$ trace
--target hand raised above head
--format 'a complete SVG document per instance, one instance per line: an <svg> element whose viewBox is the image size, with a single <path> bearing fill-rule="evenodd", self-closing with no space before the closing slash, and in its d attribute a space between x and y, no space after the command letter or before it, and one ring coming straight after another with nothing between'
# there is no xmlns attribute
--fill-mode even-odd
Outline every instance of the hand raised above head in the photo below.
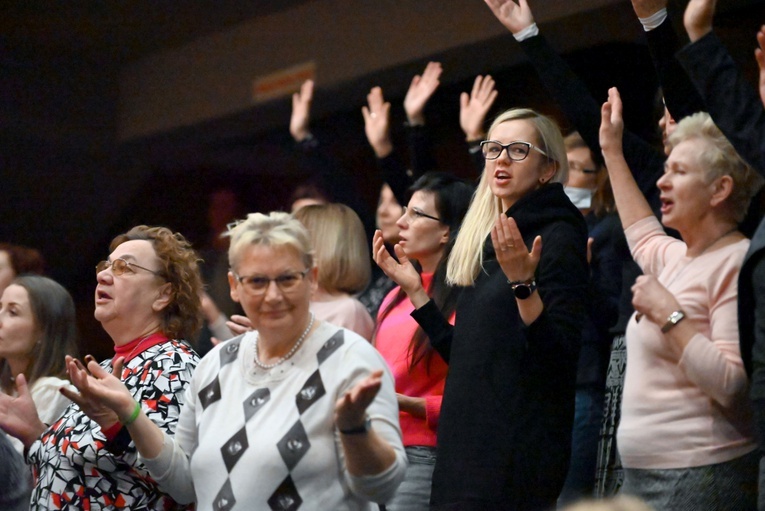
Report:
<svg viewBox="0 0 765 511"><path fill-rule="evenodd" d="M532 25L535 21L527 0L519 0L517 4L514 0L484 0L489 7L497 19L512 33L518 33Z"/></svg>
<svg viewBox="0 0 765 511"><path fill-rule="evenodd" d="M300 91L293 94L292 99L292 111L290 121L290 133L297 142L304 140L309 134L310 110L312 102L314 86L313 80L306 80L302 85Z"/></svg>
<svg viewBox="0 0 765 511"><path fill-rule="evenodd" d="M478 75L474 81L473 87L470 94L463 92L460 96L460 126L469 142L483 139L485 134L484 129L484 124L486 116L491 108L498 94L495 85L493 78L489 75L484 76Z"/></svg>
<svg viewBox="0 0 765 511"><path fill-rule="evenodd" d="M686 8L684 15L683 22L691 42L695 42L708 33L712 31L713 18L716 6L716 0L690 0Z"/></svg>
<svg viewBox="0 0 765 511"><path fill-rule="evenodd" d="M609 89L609 95L608 100L603 105L601 111L601 123L599 135L600 140L600 145L604 155L614 155L622 153L622 140L624 128L622 113L622 102L618 90L614 87Z"/></svg>
<svg viewBox="0 0 765 511"><path fill-rule="evenodd" d="M367 105L362 107L362 113L364 120L366 137L379 159L389 155L393 148L389 133L389 119L390 103L385 102L382 89L379 87L373 87L367 96Z"/></svg>
<svg viewBox="0 0 765 511"><path fill-rule="evenodd" d="M759 68L759 89L761 100L765 108L765 25L763 25L758 32L756 38L759 46L755 51L755 55Z"/></svg>
<svg viewBox="0 0 765 511"><path fill-rule="evenodd" d="M667 0L632 0L633 8L638 18L647 18L659 11L667 7Z"/></svg>
<svg viewBox="0 0 765 511"><path fill-rule="evenodd" d="M408 121L412 125L421 125L425 123L424 112L425 105L438 87L440 83L439 79L442 72L442 68L440 62L429 62L424 70L422 75L415 75L412 80L404 100L404 107Z"/></svg>

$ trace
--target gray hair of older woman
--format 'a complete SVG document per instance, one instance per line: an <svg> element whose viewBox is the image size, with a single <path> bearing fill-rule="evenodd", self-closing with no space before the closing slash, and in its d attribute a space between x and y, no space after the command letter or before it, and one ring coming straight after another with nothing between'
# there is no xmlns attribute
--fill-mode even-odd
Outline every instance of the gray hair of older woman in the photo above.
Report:
<svg viewBox="0 0 765 511"><path fill-rule="evenodd" d="M689 140L698 139L704 142L703 148L698 154L698 159L708 183L725 175L730 176L733 182L733 188L731 193L724 203L732 219L739 223L744 219L751 200L762 185L763 179L741 158L732 145L715 124L707 113L700 112L684 118L679 122L669 138L669 142L673 149L682 142Z"/></svg>
<svg viewBox="0 0 765 511"><path fill-rule="evenodd" d="M231 239L229 250L229 264L232 269L236 269L244 253L249 246L258 245L273 247L289 247L299 255L307 268L312 268L314 264L314 257L309 234L304 225L290 214L282 212L272 212L268 214L258 213L250 213L246 219L238 223L227 232Z"/></svg>

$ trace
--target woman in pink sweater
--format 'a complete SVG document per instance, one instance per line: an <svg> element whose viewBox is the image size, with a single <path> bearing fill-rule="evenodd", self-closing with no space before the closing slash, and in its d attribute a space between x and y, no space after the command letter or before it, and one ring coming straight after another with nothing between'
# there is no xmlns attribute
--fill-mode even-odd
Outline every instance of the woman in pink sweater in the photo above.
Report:
<svg viewBox="0 0 765 511"><path fill-rule="evenodd" d="M384 507L388 511L428 510L434 463L438 421L448 364L431 347L426 335L410 315L415 308L400 287L396 287L386 296L380 308L374 344L387 362L394 376L400 412L400 423L409 463L406 476L395 497ZM433 298L443 314L453 323L458 289L446 286L445 280L447 257L457 230L468 207L473 191L471 186L451 175L442 173L428 173L418 179L410 189L411 199L397 223L400 230L400 242L394 247L399 258L416 260L419 264L423 286ZM380 231L375 232L374 251L385 250Z"/></svg>
<svg viewBox="0 0 765 511"><path fill-rule="evenodd" d="M626 474L622 492L639 496L657 510L756 510L758 458L746 396L747 380L739 350L737 319L737 278L749 241L737 229L757 188L757 177L705 114L701 113L682 119L669 139L672 148L663 175L657 182L662 202L660 225L638 189L622 155L621 140L623 127L621 98L615 88L609 91L609 101L603 105L600 140L616 199L617 207L633 256L644 272L633 287L633 302L636 312L626 329L627 361L621 421L617 434L619 451ZM666 235L661 224L680 232L681 241Z"/></svg>

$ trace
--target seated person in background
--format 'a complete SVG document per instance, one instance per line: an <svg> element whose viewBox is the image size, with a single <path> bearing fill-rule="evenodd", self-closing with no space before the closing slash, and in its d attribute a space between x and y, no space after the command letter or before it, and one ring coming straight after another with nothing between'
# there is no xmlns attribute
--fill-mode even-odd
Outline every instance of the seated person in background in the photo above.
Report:
<svg viewBox="0 0 765 511"><path fill-rule="evenodd" d="M0 300L0 391L11 396L18 396L15 380L16 376L23 374L40 419L45 424L53 424L71 403L58 389L69 385L66 375L65 355L78 356L78 342L74 303L68 291L56 282L46 277L34 275L19 276L3 291ZM23 455L23 445L19 439L11 438L12 442L19 453Z"/></svg>
<svg viewBox="0 0 765 511"><path fill-rule="evenodd" d="M143 412L121 382L93 362L87 365L91 375L71 362L72 381L90 399L110 407L125 423L153 479L179 502L196 502L198 509L268 509L373 510L370 501L385 502L393 495L406 470L406 458L401 440L393 381L382 358L367 341L350 331L316 319L309 309L311 293L316 287L318 273L307 229L289 214L275 212L268 215L252 214L232 230L229 254L231 295L241 304L255 330L218 345L201 362L188 389L175 438L156 426Z"/></svg>

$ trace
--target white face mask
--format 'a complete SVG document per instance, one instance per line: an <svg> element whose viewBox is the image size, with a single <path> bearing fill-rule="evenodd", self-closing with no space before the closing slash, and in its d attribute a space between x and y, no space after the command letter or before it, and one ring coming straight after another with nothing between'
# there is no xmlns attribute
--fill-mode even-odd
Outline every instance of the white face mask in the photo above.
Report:
<svg viewBox="0 0 765 511"><path fill-rule="evenodd" d="M574 205L579 209L589 209L591 206L594 190L590 189L572 187L564 187L564 192Z"/></svg>

